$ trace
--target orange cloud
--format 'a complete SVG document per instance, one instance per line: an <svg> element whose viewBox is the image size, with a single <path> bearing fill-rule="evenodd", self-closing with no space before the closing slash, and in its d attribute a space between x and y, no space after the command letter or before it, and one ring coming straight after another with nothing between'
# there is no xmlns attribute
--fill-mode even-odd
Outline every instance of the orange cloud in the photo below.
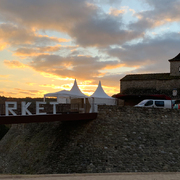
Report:
<svg viewBox="0 0 180 180"><path fill-rule="evenodd" d="M124 64L114 64L116 65L112 64L114 65L108 64L102 69L115 69L120 67L124 67L126 65Z"/></svg>
<svg viewBox="0 0 180 180"><path fill-rule="evenodd" d="M6 48L7 44L7 43L2 40L0 40L0 50L2 50Z"/></svg>
<svg viewBox="0 0 180 180"><path fill-rule="evenodd" d="M14 97L12 96L17 97L16 94L17 96L17 93L5 91L0 91L0 94L7 97Z"/></svg>
<svg viewBox="0 0 180 180"><path fill-rule="evenodd" d="M61 46L62 45L55 45L57 46L53 46L41 47L37 48L37 50L41 51L50 52L54 52L59 50Z"/></svg>
<svg viewBox="0 0 180 180"><path fill-rule="evenodd" d="M18 88L14 88L14 91L16 92L13 92L17 94L16 97L22 97L26 96L37 97L43 97L44 94L47 93L46 91L42 90L30 90Z"/></svg>
<svg viewBox="0 0 180 180"><path fill-rule="evenodd" d="M4 60L4 64L10 68L23 68L27 66L22 63L18 61L14 60L12 61L8 60Z"/></svg>
<svg viewBox="0 0 180 180"><path fill-rule="evenodd" d="M44 84L42 85L38 85L41 87L49 87L55 89L59 89L63 86L59 86L52 84Z"/></svg>
<svg viewBox="0 0 180 180"><path fill-rule="evenodd" d="M50 55L50 53L55 52L60 50L61 46L62 45L55 45L57 46L52 46L36 47L33 48L29 47L31 48L26 47L17 49L13 55L18 56L21 58L31 57L43 55Z"/></svg>
<svg viewBox="0 0 180 180"><path fill-rule="evenodd" d="M160 26L170 22L173 22L175 20L170 18L166 18L164 19L160 19L154 22L154 26L157 27L155 26Z"/></svg>
<svg viewBox="0 0 180 180"><path fill-rule="evenodd" d="M36 83L27 82L26 84L30 86L32 86L36 84Z"/></svg>
<svg viewBox="0 0 180 180"><path fill-rule="evenodd" d="M0 82L12 82L14 81L8 80L0 80Z"/></svg>
<svg viewBox="0 0 180 180"><path fill-rule="evenodd" d="M126 10L124 9L118 10L120 9L110 8L109 14L114 15L112 16L117 16L126 12Z"/></svg>
<svg viewBox="0 0 180 180"><path fill-rule="evenodd" d="M35 49L23 48L19 49L12 55L18 56L22 58L26 58L28 56L38 56L44 54L48 55L50 53L45 53L39 52Z"/></svg>
<svg viewBox="0 0 180 180"><path fill-rule="evenodd" d="M40 74L44 77L55 79L64 81L71 80L71 81L75 79L72 77L61 77L60 75L56 75L49 73L44 72L40 72Z"/></svg>
<svg viewBox="0 0 180 180"><path fill-rule="evenodd" d="M37 97L42 98L44 95L45 94L49 92L42 90L29 90L17 88L14 88L13 91L3 90L0 91L0 94L7 97L23 98L24 97Z"/></svg>
<svg viewBox="0 0 180 180"><path fill-rule="evenodd" d="M5 49L8 45L14 47L18 47L20 44L22 48L18 49L15 53L15 55L20 56L27 56L27 53L21 53L22 49L28 51L28 49L27 47L35 44L36 48L33 48L32 51L35 51L32 53L31 51L30 56L40 55L40 53L44 51L51 52L58 51L60 46L59 43L72 41L69 39L53 37L46 35L42 35L38 33L37 32L34 28L26 28L19 26L14 25L9 23L2 23L4 24L0 24L0 50L1 50ZM42 44L59 44L55 46L39 47L38 46ZM26 45L24 48L22 47L25 45ZM29 52L31 49L29 47Z"/></svg>
<svg viewBox="0 0 180 180"><path fill-rule="evenodd" d="M49 53L43 53L33 52L29 53L25 52L27 53L17 52L12 55L18 56L22 59L27 58L25 57L30 57L31 55L31 57L35 56L44 55L49 55Z"/></svg>
<svg viewBox="0 0 180 180"><path fill-rule="evenodd" d="M72 40L68 39L62 38L51 37L47 35L36 34L37 37L42 38L47 38L55 42L68 42Z"/></svg>
<svg viewBox="0 0 180 180"><path fill-rule="evenodd" d="M8 75L0 75L0 78L8 78L10 76Z"/></svg>

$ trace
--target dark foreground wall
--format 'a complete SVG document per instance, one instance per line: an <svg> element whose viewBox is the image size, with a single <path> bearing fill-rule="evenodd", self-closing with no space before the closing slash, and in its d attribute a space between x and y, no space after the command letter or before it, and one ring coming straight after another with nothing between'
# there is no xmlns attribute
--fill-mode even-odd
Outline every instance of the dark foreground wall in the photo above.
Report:
<svg viewBox="0 0 180 180"><path fill-rule="evenodd" d="M180 171L180 111L168 109L150 109L126 107L108 106L100 106L99 109L98 119L87 122L61 122L18 125L14 125L0 142L0 173L48 173L85 173L94 172L98 173L103 172L131 172L174 171Z"/></svg>

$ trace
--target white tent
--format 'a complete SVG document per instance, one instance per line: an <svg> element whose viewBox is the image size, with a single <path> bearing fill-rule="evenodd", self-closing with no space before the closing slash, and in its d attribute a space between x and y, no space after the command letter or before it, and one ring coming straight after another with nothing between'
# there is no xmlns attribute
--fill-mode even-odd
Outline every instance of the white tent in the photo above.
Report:
<svg viewBox="0 0 180 180"><path fill-rule="evenodd" d="M64 90L58 92L45 94L44 97L44 102L46 97L57 97L57 102L60 103L71 103L71 100L74 99L80 99L78 98L84 99L84 104L87 104L86 98L88 98L88 100L91 106L90 111L91 112L97 112L97 109L98 105L116 105L116 99L109 96L105 93L101 85L101 83L99 80L99 84L96 90L90 97L88 96L87 96L81 92L77 84L76 80L75 78L74 84L70 91Z"/></svg>
<svg viewBox="0 0 180 180"><path fill-rule="evenodd" d="M62 103L69 103L69 99L68 101L69 95L69 91L63 90L61 91L60 91L53 93L48 93L44 95L44 100L45 102L45 98L48 97L56 97L57 98L57 102Z"/></svg>
<svg viewBox="0 0 180 180"><path fill-rule="evenodd" d="M57 102L60 103L70 103L70 100L73 98L86 98L89 96L84 95L80 90L77 84L76 80L75 78L74 84L71 90L70 91L64 90L58 92L52 93L48 93L44 95L44 100L45 102L45 98L48 97L57 97Z"/></svg>
<svg viewBox="0 0 180 180"><path fill-rule="evenodd" d="M97 105L116 105L116 99L111 97L106 94L101 85L101 81L100 80L97 88L95 92L91 95L89 99L91 104L91 109L90 111L96 112L98 111L97 107L99 106Z"/></svg>
<svg viewBox="0 0 180 180"><path fill-rule="evenodd" d="M80 90L77 84L76 80L75 78L74 84L71 90L69 91L72 97L79 98L86 98L89 96L84 95Z"/></svg>

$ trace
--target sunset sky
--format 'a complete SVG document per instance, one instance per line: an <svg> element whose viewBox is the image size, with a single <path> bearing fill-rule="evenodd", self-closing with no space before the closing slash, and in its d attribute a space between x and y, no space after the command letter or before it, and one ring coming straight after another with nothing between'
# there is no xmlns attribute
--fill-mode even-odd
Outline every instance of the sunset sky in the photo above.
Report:
<svg viewBox="0 0 180 180"><path fill-rule="evenodd" d="M23 97L42 97L45 93L61 91L65 89L70 91L75 78L80 88L85 94L90 95L95 91L100 80L106 93L110 96L120 92L120 84L119 80L127 74L144 73L169 72L169 64L168 60L180 53L180 0L0 0L0 80L1 84L0 89L0 96Z"/></svg>

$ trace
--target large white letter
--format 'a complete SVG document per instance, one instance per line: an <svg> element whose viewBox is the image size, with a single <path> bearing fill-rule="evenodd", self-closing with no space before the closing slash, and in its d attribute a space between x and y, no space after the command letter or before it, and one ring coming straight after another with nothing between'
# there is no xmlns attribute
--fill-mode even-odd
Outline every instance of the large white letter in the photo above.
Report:
<svg viewBox="0 0 180 180"><path fill-rule="evenodd" d="M36 114L39 115L45 115L47 113L45 112L40 113L39 110L44 110L44 107L39 107L41 103L42 104L46 104L46 102L36 102Z"/></svg>
<svg viewBox="0 0 180 180"><path fill-rule="evenodd" d="M27 108L30 106L31 102L28 102L27 105L25 101L22 101L21 104L21 111L22 115L26 115L27 112L28 115L32 115L32 114Z"/></svg>
<svg viewBox="0 0 180 180"><path fill-rule="evenodd" d="M58 104L58 102L50 102L51 105L53 105L53 114L56 114L56 104Z"/></svg>
<svg viewBox="0 0 180 180"><path fill-rule="evenodd" d="M5 108L6 108L5 112L6 116L9 116L9 112L13 113L11 114L15 116L18 115L12 110L16 110L17 108L17 102L5 102ZM9 107L9 105L13 105L13 107Z"/></svg>

